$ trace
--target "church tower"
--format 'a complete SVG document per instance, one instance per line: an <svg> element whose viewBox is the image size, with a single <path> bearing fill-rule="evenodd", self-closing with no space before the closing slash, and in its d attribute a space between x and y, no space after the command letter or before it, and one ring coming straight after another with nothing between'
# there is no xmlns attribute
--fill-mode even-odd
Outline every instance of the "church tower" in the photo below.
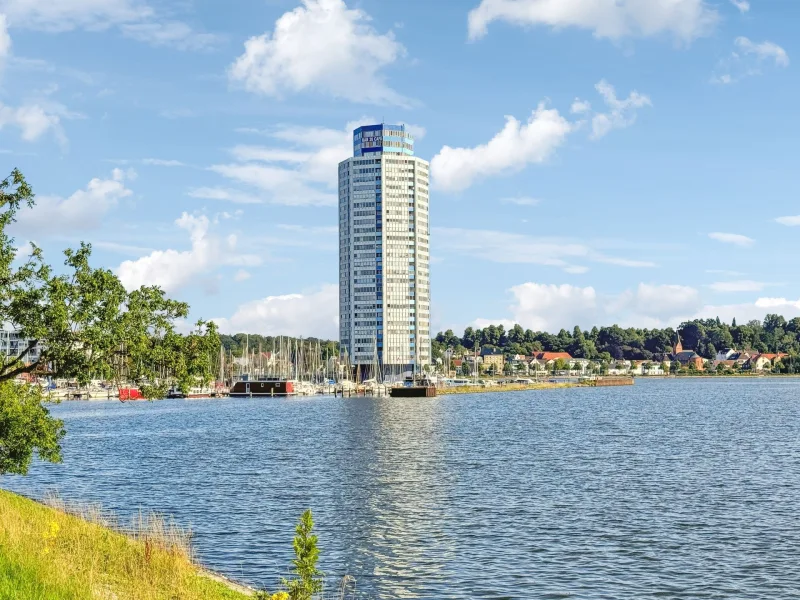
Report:
<svg viewBox="0 0 800 600"><path fill-rule="evenodd" d="M676 342L674 348L674 354L676 355L683 351L683 348L680 340L680 336L676 329Z"/></svg>

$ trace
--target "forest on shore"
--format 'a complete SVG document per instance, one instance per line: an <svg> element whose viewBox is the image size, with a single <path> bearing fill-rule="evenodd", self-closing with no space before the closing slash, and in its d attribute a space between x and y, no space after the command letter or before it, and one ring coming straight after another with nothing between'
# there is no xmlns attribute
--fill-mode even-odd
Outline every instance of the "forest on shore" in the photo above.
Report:
<svg viewBox="0 0 800 600"><path fill-rule="evenodd" d="M440 357L450 348L455 356L476 350L498 350L508 355L529 355L541 351L568 352L573 358L631 360L652 360L659 355L671 353L679 334L684 350L692 350L704 358L715 359L718 351L727 348L765 353L784 353L794 356L800 355L800 316L789 320L777 314L768 314L763 321L755 320L739 325L735 319L729 324L718 319L696 319L682 323L677 330L669 327L661 329L624 328L614 325L583 330L576 325L571 332L563 328L556 334L525 329L518 324L507 330L501 325L490 325L484 328L467 327L460 337L451 330L438 333L432 341L434 358Z"/></svg>

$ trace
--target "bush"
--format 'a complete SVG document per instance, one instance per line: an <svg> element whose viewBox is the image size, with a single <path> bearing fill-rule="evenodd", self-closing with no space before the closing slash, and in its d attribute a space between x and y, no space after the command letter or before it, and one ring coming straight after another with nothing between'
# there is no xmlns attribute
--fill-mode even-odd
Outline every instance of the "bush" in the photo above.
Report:
<svg viewBox="0 0 800 600"><path fill-rule="evenodd" d="M61 450L60 443L65 433L62 421L52 418L48 410L43 404L43 398L41 390L38 386L18 383L13 381L1 381L0 386L0 475L9 473L24 475L28 472L34 452L43 460L53 462L61 462Z"/></svg>

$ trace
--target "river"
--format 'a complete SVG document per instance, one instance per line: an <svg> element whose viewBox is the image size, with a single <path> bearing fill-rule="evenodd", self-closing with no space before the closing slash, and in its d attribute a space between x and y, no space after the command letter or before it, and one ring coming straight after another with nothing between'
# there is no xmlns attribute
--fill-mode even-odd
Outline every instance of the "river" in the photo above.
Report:
<svg viewBox="0 0 800 600"><path fill-rule="evenodd" d="M193 530L198 558L208 566L249 584L273 588L289 564L294 523L304 508L312 507L322 550L321 566L333 582L346 573L357 578L359 598L610 598L800 598L800 379L638 380L634 387L554 390L450 396L436 399L334 398L63 403L52 410L67 426L63 465L35 464L27 477L2 477L1 486L36 497L55 490L65 499L101 503L124 518L141 508L167 513Z"/></svg>

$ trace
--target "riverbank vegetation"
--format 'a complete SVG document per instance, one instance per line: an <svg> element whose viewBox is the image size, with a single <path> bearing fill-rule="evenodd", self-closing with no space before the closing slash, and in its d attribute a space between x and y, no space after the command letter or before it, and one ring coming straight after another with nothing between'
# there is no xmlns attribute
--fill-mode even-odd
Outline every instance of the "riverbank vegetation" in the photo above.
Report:
<svg viewBox="0 0 800 600"><path fill-rule="evenodd" d="M237 584L204 569L195 562L188 532L160 516L139 514L133 522L124 527L96 506L70 506L52 497L43 504L0 489L0 598L18 600L175 600L309 600L322 597L325 586L324 574L317 568L320 553L311 510L306 510L298 521L293 542L295 557L291 562L290 578L282 578L279 591L256 590ZM355 580L345 576L334 591L337 598L351 597Z"/></svg>
<svg viewBox="0 0 800 600"><path fill-rule="evenodd" d="M89 511L81 518L5 491L0 490L0 597L18 600L83 600L87 599L154 600L179 598L183 600L243 600L252 596L245 589L237 590L229 584L215 579L194 564L186 533L157 517L142 518L125 534L110 529L99 511Z"/></svg>
<svg viewBox="0 0 800 600"><path fill-rule="evenodd" d="M656 329L622 328L616 325L583 330L576 326L571 332L564 329L555 334L524 329L518 324L507 330L501 325L491 325L482 329L468 327L460 338L451 330L438 334L433 341L433 355L439 359L447 349L452 349L455 356L467 354L479 347L484 350L496 349L507 355L531 355L537 352L567 352L574 358L607 360L651 360L672 352L678 333L684 349L694 351L703 358L714 360L718 351L728 348L766 353L785 353L793 357L800 357L800 316L788 321L780 315L768 314L763 321L753 320L741 325L737 324L735 318L730 325L717 319L698 319L682 323L677 329L670 328ZM792 371L800 373L800 361L791 361Z"/></svg>

